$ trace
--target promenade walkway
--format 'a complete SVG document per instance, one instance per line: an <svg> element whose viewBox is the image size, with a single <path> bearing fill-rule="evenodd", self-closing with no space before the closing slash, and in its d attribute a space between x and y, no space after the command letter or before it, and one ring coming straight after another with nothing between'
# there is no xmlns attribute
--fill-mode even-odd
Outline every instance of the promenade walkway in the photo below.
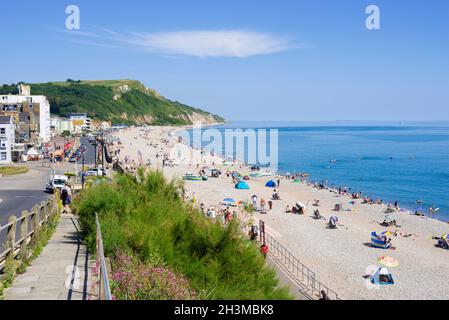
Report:
<svg viewBox="0 0 449 320"><path fill-rule="evenodd" d="M39 256L33 261L24 274L17 276L13 284L5 290L4 294L5 300L85 300L92 299L90 294L91 290L90 271L93 264L88 255L87 248L81 243L80 234L80 230L77 217L70 214L62 214L60 221L54 234Z"/></svg>

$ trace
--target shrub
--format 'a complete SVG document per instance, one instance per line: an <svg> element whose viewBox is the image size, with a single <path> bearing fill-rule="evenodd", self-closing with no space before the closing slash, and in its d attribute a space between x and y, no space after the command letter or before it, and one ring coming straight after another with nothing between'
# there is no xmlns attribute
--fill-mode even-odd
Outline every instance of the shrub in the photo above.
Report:
<svg viewBox="0 0 449 320"><path fill-rule="evenodd" d="M120 252L116 256L112 265L112 290L115 297L120 300L192 300L196 298L196 292L191 288L188 280L180 274L173 271L168 267L150 263L144 263L132 255Z"/></svg>
<svg viewBox="0 0 449 320"><path fill-rule="evenodd" d="M254 205L251 203L244 203L244 210L249 213L253 213L255 210Z"/></svg>
<svg viewBox="0 0 449 320"><path fill-rule="evenodd" d="M152 257L157 256L177 274L181 274L188 279L192 287L200 296L212 299L286 299L291 298L285 288L278 288L274 270L266 267L257 247L239 233L238 221L233 221L225 228L204 218L198 210L185 205L180 198L179 184L173 181L168 182L160 171L145 174L140 170L137 176L118 175L111 184L101 183L83 191L74 201L74 209L79 214L82 228L88 245L93 251L95 247L95 235L94 216L97 211L100 219L106 256L114 257L119 252L129 252L138 260L147 263Z"/></svg>

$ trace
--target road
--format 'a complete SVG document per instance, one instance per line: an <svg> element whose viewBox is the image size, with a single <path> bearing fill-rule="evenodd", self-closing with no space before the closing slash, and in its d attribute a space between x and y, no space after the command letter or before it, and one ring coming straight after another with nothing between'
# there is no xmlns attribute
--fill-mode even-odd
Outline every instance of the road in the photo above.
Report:
<svg viewBox="0 0 449 320"><path fill-rule="evenodd" d="M84 153L84 157L85 165L90 166L94 165L95 163L95 146L89 143L88 139L85 137L81 137L80 140L80 145L85 145L87 149L86 150ZM78 162L78 164L82 165L82 157Z"/></svg>
<svg viewBox="0 0 449 320"><path fill-rule="evenodd" d="M38 167L38 163L34 163L33 166L28 173L18 176L4 177L0 177L0 224L5 225L8 221L9 217L13 215L20 217L23 210L29 210L37 204L47 199L51 195L44 192L46 179L50 173L50 168L42 167ZM0 251L5 248L3 246L6 236L6 232L0 232Z"/></svg>
<svg viewBox="0 0 449 320"><path fill-rule="evenodd" d="M29 210L36 205L49 198L50 194L45 191L45 185L51 173L51 169L49 167L49 163L35 162L31 162L27 165L31 168L28 173L22 175L6 177L0 177L0 225L5 225L8 221L9 217L13 215L20 216L23 210ZM88 142L87 138L82 137L79 144L85 144L87 148L84 154L86 168L92 166L95 162L95 147ZM81 159L78 164L72 163L59 163L54 166L55 174L63 174L68 171L73 171L77 165L80 171L83 163ZM0 233L0 244L4 239L4 235Z"/></svg>
<svg viewBox="0 0 449 320"><path fill-rule="evenodd" d="M46 179L50 173L50 168L34 167L26 174L18 176L4 177L0 177L0 197L1 201L0 206L0 224L4 225L8 220L9 216L13 215L20 216L22 210L30 210L35 205L48 198L50 195L44 192Z"/></svg>

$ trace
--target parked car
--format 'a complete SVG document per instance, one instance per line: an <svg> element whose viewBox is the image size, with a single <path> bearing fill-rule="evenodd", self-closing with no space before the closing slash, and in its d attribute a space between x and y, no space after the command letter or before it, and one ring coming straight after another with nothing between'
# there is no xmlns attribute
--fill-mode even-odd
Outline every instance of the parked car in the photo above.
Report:
<svg viewBox="0 0 449 320"><path fill-rule="evenodd" d="M106 175L103 169L97 168L91 168L85 172L85 176L102 176Z"/></svg>
<svg viewBox="0 0 449 320"><path fill-rule="evenodd" d="M45 188L48 192L53 193L57 189L61 190L65 185L69 178L64 175L54 175L53 178L51 176L49 179L45 187Z"/></svg>

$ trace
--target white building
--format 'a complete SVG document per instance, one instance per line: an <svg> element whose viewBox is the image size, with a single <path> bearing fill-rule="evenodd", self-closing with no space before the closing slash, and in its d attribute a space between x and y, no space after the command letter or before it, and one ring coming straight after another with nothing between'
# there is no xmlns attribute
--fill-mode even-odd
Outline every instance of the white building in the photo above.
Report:
<svg viewBox="0 0 449 320"><path fill-rule="evenodd" d="M38 95L29 95L29 89L25 91L22 87L19 95L0 95L0 104L5 112L10 105L13 112L14 106L29 104L30 106L34 105L38 105L39 111L39 119L38 136L41 142L46 142L50 141L51 137L50 124L50 104L46 96Z"/></svg>
<svg viewBox="0 0 449 320"><path fill-rule="evenodd" d="M15 127L12 116L0 116L0 164L7 164L12 163L12 152L14 147L15 141Z"/></svg>
<svg viewBox="0 0 449 320"><path fill-rule="evenodd" d="M62 117L55 116L51 116L51 128L53 135L59 135L63 133L64 131L68 131L70 134L75 133L73 123L70 119Z"/></svg>
<svg viewBox="0 0 449 320"><path fill-rule="evenodd" d="M91 131L91 120L92 119L88 118L87 113L72 113L68 115L69 120L71 120L73 124L74 129L76 133L80 133L84 131Z"/></svg>

